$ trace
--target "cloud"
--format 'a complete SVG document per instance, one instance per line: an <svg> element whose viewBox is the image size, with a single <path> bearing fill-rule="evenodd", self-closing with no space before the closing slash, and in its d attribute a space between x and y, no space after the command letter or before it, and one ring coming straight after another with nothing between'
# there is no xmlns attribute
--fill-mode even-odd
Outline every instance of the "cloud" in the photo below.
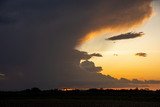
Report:
<svg viewBox="0 0 160 107"><path fill-rule="evenodd" d="M125 78L122 78L118 80L121 81L119 82L126 83L139 84L160 84L160 80L142 80L134 79L130 80Z"/></svg>
<svg viewBox="0 0 160 107"><path fill-rule="evenodd" d="M119 81L121 81L123 83L131 83L131 81L125 78L120 78Z"/></svg>
<svg viewBox="0 0 160 107"><path fill-rule="evenodd" d="M81 51L76 50L79 55L77 56L81 57L82 60L88 60L93 57L104 57L99 53L88 54L87 52Z"/></svg>
<svg viewBox="0 0 160 107"><path fill-rule="evenodd" d="M94 53L89 55L97 57L104 57L100 54L98 53Z"/></svg>
<svg viewBox="0 0 160 107"><path fill-rule="evenodd" d="M129 30L131 28L136 27L139 25L143 24L146 20L150 18L153 12L151 5L152 0L139 0L141 1L135 0L134 1L128 0L129 1L125 0L123 2L114 0L110 1L106 0L107 1L102 2L101 7L102 10L96 10L95 13L96 13L93 17L90 24L93 25L92 29L86 35L80 39L80 43L86 42L86 41L91 39L99 35L106 34L106 32L113 32ZM98 6L100 6L99 4ZM95 16L97 17L94 17Z"/></svg>
<svg viewBox="0 0 160 107"><path fill-rule="evenodd" d="M86 36L92 32L98 31L105 28L110 29L116 30L121 28L125 30L141 24L152 15L151 0L125 0L121 1L113 0L56 0L14 0L4 0L3 5L0 6L0 49L1 50L0 57L0 69L2 69L7 78L0 82L1 86L0 88L7 89L18 89L34 87L46 88L77 87L122 87L129 86L129 84L122 84L116 79L112 77L104 75L100 73L92 73L96 71L100 71L101 68L96 68L92 61L93 72L86 72L79 66L82 59L85 60L89 59L95 56L102 56L99 54L90 54L76 50L75 49L80 39L84 40ZM4 22L5 17L8 19Z"/></svg>
<svg viewBox="0 0 160 107"><path fill-rule="evenodd" d="M118 54L113 54L113 56L118 56Z"/></svg>
<svg viewBox="0 0 160 107"><path fill-rule="evenodd" d="M0 23L1 25L4 24L2 25L7 24L13 23L13 21L7 17L0 16Z"/></svg>
<svg viewBox="0 0 160 107"><path fill-rule="evenodd" d="M144 80L133 79L131 82L135 84L160 84L160 81L158 80L146 80L142 81Z"/></svg>
<svg viewBox="0 0 160 107"><path fill-rule="evenodd" d="M5 76L5 74L0 73L0 76Z"/></svg>
<svg viewBox="0 0 160 107"><path fill-rule="evenodd" d="M142 57L147 57L147 53L139 52L141 53L137 53L134 55Z"/></svg>
<svg viewBox="0 0 160 107"><path fill-rule="evenodd" d="M89 61L88 60L80 63L80 67L85 70L91 72L98 72L102 71L102 67L96 67L94 63L95 62Z"/></svg>
<svg viewBox="0 0 160 107"><path fill-rule="evenodd" d="M142 32L137 33L127 32L129 33L122 34L105 39L108 40L120 40L127 39L131 39L135 38L140 37L145 34Z"/></svg>
<svg viewBox="0 0 160 107"><path fill-rule="evenodd" d="M5 78L5 74L0 73L0 80Z"/></svg>
<svg viewBox="0 0 160 107"><path fill-rule="evenodd" d="M159 80L145 80L144 82L147 84L159 84L160 82Z"/></svg>

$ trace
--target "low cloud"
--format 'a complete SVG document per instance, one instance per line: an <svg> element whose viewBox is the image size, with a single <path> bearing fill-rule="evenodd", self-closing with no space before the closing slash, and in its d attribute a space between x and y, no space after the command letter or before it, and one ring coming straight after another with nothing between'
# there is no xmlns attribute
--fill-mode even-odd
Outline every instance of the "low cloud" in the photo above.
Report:
<svg viewBox="0 0 160 107"><path fill-rule="evenodd" d="M118 40L129 39L138 38L136 37L140 37L145 34L142 32L137 33L131 32L127 32L129 33L126 33L115 36L105 39L108 40L113 40L111 41Z"/></svg>
<svg viewBox="0 0 160 107"><path fill-rule="evenodd" d="M5 78L5 74L0 73L0 79L4 79Z"/></svg>
<svg viewBox="0 0 160 107"><path fill-rule="evenodd" d="M0 76L5 76L5 74L0 73Z"/></svg>
<svg viewBox="0 0 160 107"><path fill-rule="evenodd" d="M135 56L146 57L147 57L147 53L139 52L141 53L136 53Z"/></svg>
<svg viewBox="0 0 160 107"><path fill-rule="evenodd" d="M145 80L144 82L147 84L159 84L160 82L160 80Z"/></svg>
<svg viewBox="0 0 160 107"><path fill-rule="evenodd" d="M121 81L119 82L126 83L139 84L160 84L160 80L142 80L134 79L130 80L125 78L122 78L118 80Z"/></svg>
<svg viewBox="0 0 160 107"><path fill-rule="evenodd" d="M94 62L86 60L86 61L80 63L80 67L85 70L91 72L98 72L102 71L102 67L96 67L94 63Z"/></svg>
<svg viewBox="0 0 160 107"><path fill-rule="evenodd" d="M89 55L97 57L104 57L100 54L98 53L94 53Z"/></svg>
<svg viewBox="0 0 160 107"><path fill-rule="evenodd" d="M76 51L78 52L80 57L81 57L82 60L88 60L93 57L104 57L99 53L88 54L87 52L81 51Z"/></svg>

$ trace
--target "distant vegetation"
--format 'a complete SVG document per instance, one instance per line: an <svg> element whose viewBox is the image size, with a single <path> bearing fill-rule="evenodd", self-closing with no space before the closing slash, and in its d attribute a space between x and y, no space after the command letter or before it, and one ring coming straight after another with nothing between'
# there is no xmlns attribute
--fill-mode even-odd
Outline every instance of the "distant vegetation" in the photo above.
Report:
<svg viewBox="0 0 160 107"><path fill-rule="evenodd" d="M38 88L31 88L33 89L28 89L20 91L0 91L0 99L31 99L29 98L36 99L85 99L89 100L93 99L100 100L104 99L107 100L125 100L142 101L160 101L160 90L152 91L153 90L144 89L138 90L140 89L133 89L127 90L121 89L123 90L103 89L91 89L85 90L73 89L75 90L67 89L63 89L61 90L57 89L45 90L41 90Z"/></svg>
<svg viewBox="0 0 160 107"><path fill-rule="evenodd" d="M50 107L81 107L85 105L87 106L85 107L102 107L105 105L111 105L106 107L129 107L127 106L136 107L142 105L141 107L155 107L160 107L160 90L152 91L153 90L144 89L138 90L140 89L121 90L105 89L107 90L101 89L93 89L83 90L73 89L75 90L68 89L58 90L60 89L45 90L41 90L38 88L31 88L33 89L28 89L20 91L0 91L0 107L18 107L16 106L23 107L32 107L32 105L37 105L33 107L47 107L46 104ZM99 105L100 106L95 106L95 105ZM130 105L127 104L132 104Z"/></svg>

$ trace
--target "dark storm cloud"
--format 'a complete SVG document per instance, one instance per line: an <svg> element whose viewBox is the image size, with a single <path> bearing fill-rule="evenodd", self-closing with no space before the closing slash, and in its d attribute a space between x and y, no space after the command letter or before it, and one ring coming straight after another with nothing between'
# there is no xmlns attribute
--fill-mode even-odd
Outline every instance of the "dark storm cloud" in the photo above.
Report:
<svg viewBox="0 0 160 107"><path fill-rule="evenodd" d="M91 72L98 72L102 71L102 67L96 67L94 63L95 62L90 61L86 60L88 61L84 61L80 63L80 67L85 70Z"/></svg>
<svg viewBox="0 0 160 107"><path fill-rule="evenodd" d="M5 76L5 74L0 73L0 76Z"/></svg>
<svg viewBox="0 0 160 107"><path fill-rule="evenodd" d="M5 74L0 73L0 80L4 79L5 78Z"/></svg>
<svg viewBox="0 0 160 107"><path fill-rule="evenodd" d="M11 19L9 15L6 15L5 11L3 9L5 8L3 8L7 1L8 0L0 0L0 25L3 25L12 23L14 20L12 18Z"/></svg>
<svg viewBox="0 0 160 107"><path fill-rule="evenodd" d="M80 56L82 60L88 60L93 57L102 57L102 55L98 53L88 54L88 53L83 51L79 51L79 58Z"/></svg>
<svg viewBox="0 0 160 107"><path fill-rule="evenodd" d="M134 55L142 57L147 57L147 53L139 52L141 53L137 53Z"/></svg>
<svg viewBox="0 0 160 107"><path fill-rule="evenodd" d="M13 23L15 21L13 20L12 20L7 17L0 16L0 23L1 25Z"/></svg>
<svg viewBox="0 0 160 107"><path fill-rule="evenodd" d="M82 59L87 60L94 56L102 56L99 54L89 54L75 50L74 49L77 44L77 41L82 38L90 32L100 30L104 28L108 28L115 29L119 28L124 29L133 27L135 25L140 24L145 20L149 18L152 14L151 0L123 0L119 1L115 0L54 0L6 0L0 7L0 51L1 49L0 58L0 67L2 67L3 73L7 76L6 80L0 81L1 86L0 88L7 89L14 89L29 88L35 86L42 88L51 88L72 87L76 86L77 88L82 87L119 87L128 86L128 84L120 84L118 80L112 77L103 75L104 74L98 73L86 72L80 68L79 64Z"/></svg>
<svg viewBox="0 0 160 107"><path fill-rule="evenodd" d="M0 6L3 6L4 3L8 1L6 0L0 0Z"/></svg>
<svg viewBox="0 0 160 107"><path fill-rule="evenodd" d="M120 40L127 39L131 39L135 38L140 37L145 34L142 32L137 33L129 32L128 33L122 34L105 39L108 40Z"/></svg>

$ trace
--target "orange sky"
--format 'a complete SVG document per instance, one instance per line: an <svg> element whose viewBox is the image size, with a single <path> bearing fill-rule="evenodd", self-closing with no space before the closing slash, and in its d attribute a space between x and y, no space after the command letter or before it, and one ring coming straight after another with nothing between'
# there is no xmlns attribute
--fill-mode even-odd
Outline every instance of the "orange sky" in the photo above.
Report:
<svg viewBox="0 0 160 107"><path fill-rule="evenodd" d="M155 80L160 80L160 65L159 67L160 61L160 38L159 34L160 22L160 16L158 6L157 8L153 2L154 12L154 13L152 17L144 23L141 22L133 24L136 25L130 29L126 31L121 29L117 30L117 27L114 33L113 30L109 29L104 29L102 30L89 33L85 38L84 37L82 43L78 48L79 50L86 51L90 53L98 52L102 54L104 56L101 58L92 58L91 60L95 62L97 66L102 66L103 70L102 73L108 75L110 75L114 77L119 78L123 77L128 79L132 79L136 78L142 80L150 80L148 79ZM105 38L109 37L123 33L125 33L128 31L144 32L146 34L142 37L128 40L123 40L117 41L114 43L111 41L105 41ZM135 56L136 55L134 54L138 52L145 52L148 54L147 57L143 57ZM114 56L114 54L118 54L118 56Z"/></svg>

